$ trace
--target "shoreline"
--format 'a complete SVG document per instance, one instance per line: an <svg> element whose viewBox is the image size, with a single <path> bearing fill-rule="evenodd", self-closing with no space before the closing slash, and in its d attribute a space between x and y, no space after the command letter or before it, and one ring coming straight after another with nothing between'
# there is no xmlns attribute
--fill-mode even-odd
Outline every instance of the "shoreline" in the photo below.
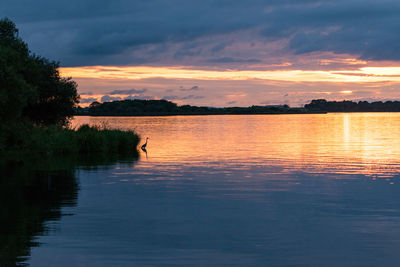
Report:
<svg viewBox="0 0 400 267"><path fill-rule="evenodd" d="M72 116L74 117L80 116L83 117L163 117L186 116L218 116L241 115L304 115L327 114L334 114L339 113L341 114L346 113L350 114L357 113L400 113L399 111L360 111L346 112L338 111L336 112L306 112L300 113L302 112L296 113L297 112L291 113L255 113L235 114L231 114L227 113L223 114L159 114L137 115L115 115L103 114L99 115L87 114L76 114Z"/></svg>
<svg viewBox="0 0 400 267"><path fill-rule="evenodd" d="M162 117L183 116L216 116L237 115L292 115L313 114L326 114L329 112L294 112L292 113L253 113L233 114L229 113L215 114L154 114L136 115L134 114L130 115L114 114L116 115L102 114L97 115L91 114L77 114L73 115L73 117L78 116L99 117Z"/></svg>

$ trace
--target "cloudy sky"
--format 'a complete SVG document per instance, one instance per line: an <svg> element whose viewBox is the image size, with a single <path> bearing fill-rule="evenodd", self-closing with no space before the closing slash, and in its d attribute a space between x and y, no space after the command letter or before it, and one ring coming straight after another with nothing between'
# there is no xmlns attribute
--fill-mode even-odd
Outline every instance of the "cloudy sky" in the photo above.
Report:
<svg viewBox="0 0 400 267"><path fill-rule="evenodd" d="M214 106L239 106L281 104L300 106L312 99L322 98L334 100L379 100L400 99L400 1L392 0L291 0L117 0L113 1L105 0L88 1L80 0L59 1L49 0L1 0L0 5L0 16L11 18L20 30L20 35L29 45L32 52L61 62L63 75L70 76L78 82L83 104L99 101L109 101L117 99L166 99L182 104Z"/></svg>

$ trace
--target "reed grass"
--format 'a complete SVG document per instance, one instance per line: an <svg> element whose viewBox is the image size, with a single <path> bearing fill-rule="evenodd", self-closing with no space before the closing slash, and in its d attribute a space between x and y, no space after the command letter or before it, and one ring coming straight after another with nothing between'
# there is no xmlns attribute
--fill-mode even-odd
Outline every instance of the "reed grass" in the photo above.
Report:
<svg viewBox="0 0 400 267"><path fill-rule="evenodd" d="M83 125L76 129L55 126L41 127L34 127L33 126L29 144L26 145L27 150L42 154L66 154L77 153L81 154L98 153L123 153L132 151L136 151L136 148L140 140L139 136L133 131L124 131L116 129L112 129L106 126L95 126Z"/></svg>

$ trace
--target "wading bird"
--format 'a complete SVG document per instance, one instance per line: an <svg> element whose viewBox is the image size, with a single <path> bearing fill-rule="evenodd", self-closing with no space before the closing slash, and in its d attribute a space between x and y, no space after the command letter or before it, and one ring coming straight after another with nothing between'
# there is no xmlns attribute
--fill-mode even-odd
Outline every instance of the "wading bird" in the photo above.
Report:
<svg viewBox="0 0 400 267"><path fill-rule="evenodd" d="M149 138L147 136L146 141L141 147L142 150L146 150L147 142Z"/></svg>

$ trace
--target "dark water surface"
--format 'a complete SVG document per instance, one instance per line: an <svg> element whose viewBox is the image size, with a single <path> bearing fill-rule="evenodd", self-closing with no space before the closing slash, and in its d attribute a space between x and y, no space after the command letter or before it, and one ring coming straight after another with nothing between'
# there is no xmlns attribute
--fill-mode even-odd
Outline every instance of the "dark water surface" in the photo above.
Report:
<svg viewBox="0 0 400 267"><path fill-rule="evenodd" d="M1 240L6 240L0 247L3 262L16 261L34 266L265 266L395 266L400 260L400 114L388 113L365 113L361 114L294 115L146 117L136 118L99 118L79 117L74 120L74 125L85 123L100 124L104 122L113 127L135 129L143 138L150 137L146 154L140 150L139 158L109 159L85 163L81 159L60 171L35 171L12 165L4 168L21 171L2 178L2 218L6 225L0 233ZM14 179L28 179L24 187L13 183Z"/></svg>

